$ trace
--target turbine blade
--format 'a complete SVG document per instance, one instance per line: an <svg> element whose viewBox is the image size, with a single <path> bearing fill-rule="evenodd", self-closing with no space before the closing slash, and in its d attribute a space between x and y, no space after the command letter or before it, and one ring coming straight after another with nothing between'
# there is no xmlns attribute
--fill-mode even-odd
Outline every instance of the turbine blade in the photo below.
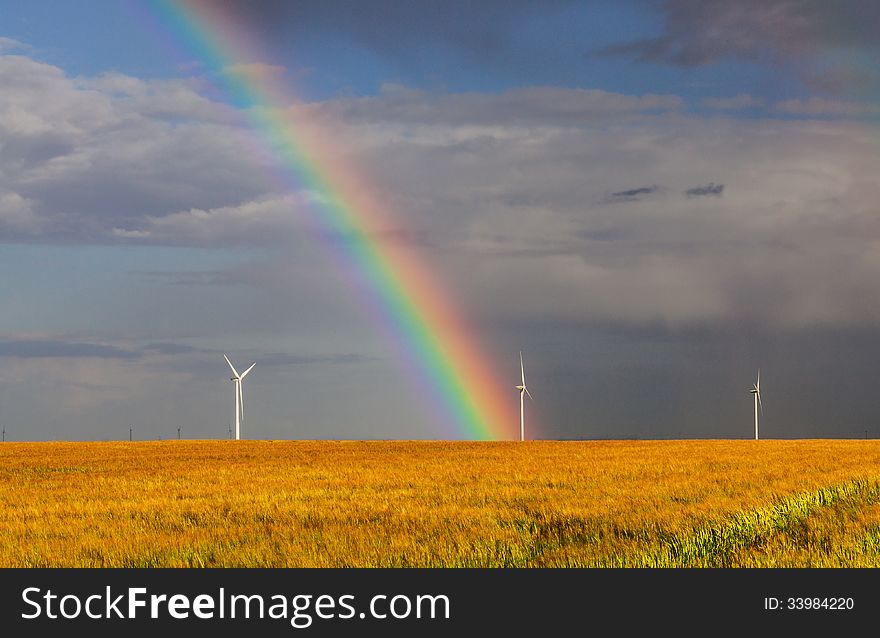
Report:
<svg viewBox="0 0 880 638"><path fill-rule="evenodd" d="M533 398L529 391L527 387L524 387L524 390L529 397L531 401Z"/></svg>
<svg viewBox="0 0 880 638"><path fill-rule="evenodd" d="M244 371L240 376L241 379L244 379L251 370L253 369L256 364L256 362L254 362L251 366Z"/></svg>
<svg viewBox="0 0 880 638"><path fill-rule="evenodd" d="M242 389L242 385L239 380L237 391L238 389L239 401L240 417L240 421L243 425L244 419L243 395Z"/></svg>
<svg viewBox="0 0 880 638"><path fill-rule="evenodd" d="M231 370L232 370L235 377L238 378L239 376L236 370L227 356L225 354L223 355Z"/></svg>
<svg viewBox="0 0 880 638"><path fill-rule="evenodd" d="M521 371L522 385L525 386L524 371L523 359L522 355L522 351L520 351L521 369Z"/></svg>
<svg viewBox="0 0 880 638"><path fill-rule="evenodd" d="M758 368L757 373L757 378L756 389L760 390L760 368Z"/></svg>

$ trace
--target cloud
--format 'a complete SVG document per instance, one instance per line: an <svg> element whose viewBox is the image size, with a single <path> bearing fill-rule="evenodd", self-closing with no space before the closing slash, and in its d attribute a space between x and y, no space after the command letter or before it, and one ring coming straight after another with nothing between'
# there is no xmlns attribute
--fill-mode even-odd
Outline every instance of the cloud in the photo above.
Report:
<svg viewBox="0 0 880 638"><path fill-rule="evenodd" d="M277 160L261 140L243 128L244 114L204 97L197 81L148 81L117 73L70 79L59 68L18 55L0 57L0 132L4 145L0 163L0 236L7 241L33 240L102 243L132 242L177 245L274 245L305 232L314 237L327 232L318 224L306 221L314 192L276 193L269 174ZM469 126L486 127L484 135L466 135L455 148L462 159L497 147L509 127L584 126L611 118L679 110L683 103L676 95L632 96L602 91L533 87L496 94L437 94L390 85L373 98L344 98L294 107L293 112L305 121L319 121L340 134L353 133L345 145L335 145L331 151L345 162L373 145L373 131L384 137L391 128L412 127L420 139L434 129L440 136ZM375 240L426 246L433 242L429 228L401 224L378 230Z"/></svg>
<svg viewBox="0 0 880 638"><path fill-rule="evenodd" d="M646 196L657 192L660 188L656 185L651 185L651 186L635 188L613 193L605 200L610 203L619 202L627 202L638 201Z"/></svg>
<svg viewBox="0 0 880 638"><path fill-rule="evenodd" d="M358 353L293 353L250 351L240 358L249 358L256 359L261 367L282 367L320 364L335 365L363 363L376 360L376 358ZM224 353L219 350L191 346L190 344L166 342L168 343L150 343L142 346L141 350L145 353L152 353L171 356L184 355L209 355L218 359ZM238 358L236 353L231 353L232 358Z"/></svg>
<svg viewBox="0 0 880 638"><path fill-rule="evenodd" d="M0 36L0 54L6 53L10 51L21 50L29 50L30 48L28 45L12 38Z"/></svg>
<svg viewBox="0 0 880 638"><path fill-rule="evenodd" d="M721 197L724 190L724 184L716 184L711 181L708 185L690 188L685 191L686 197L704 197L708 196L713 197Z"/></svg>
<svg viewBox="0 0 880 638"><path fill-rule="evenodd" d="M26 359L41 358L82 358L127 359L139 358L140 353L111 345L52 339L0 339L0 357L10 357Z"/></svg>
<svg viewBox="0 0 880 638"><path fill-rule="evenodd" d="M738 110L762 107L765 102L762 98L743 93L732 97L720 98L706 98L701 100L701 104L708 108L719 110Z"/></svg>
<svg viewBox="0 0 880 638"><path fill-rule="evenodd" d="M196 245L215 245L268 244L284 241L284 237L302 232L303 227L298 214L302 208L308 206L308 195L298 196L291 195L278 197L271 196L238 204L207 209L195 208L162 215L150 215L131 222L138 224L139 228L115 228L111 231L114 237L144 243Z"/></svg>
<svg viewBox="0 0 880 638"><path fill-rule="evenodd" d="M760 58L771 56L789 58L829 48L861 46L874 49L879 45L874 27L880 19L880 7L873 3L851 0L829 3L800 0L743 0L736 2L721 0L704 0L697 3L686 0L666 0L659 6L664 22L664 32L658 37L642 39L607 48L606 53L631 54L644 61L663 61L687 67L709 64L727 57ZM845 23L848 28L829 28L829 24Z"/></svg>
<svg viewBox="0 0 880 638"><path fill-rule="evenodd" d="M880 73L872 66L851 63L839 64L817 64L815 68L804 73L803 79L807 86L812 90L821 94L839 95L850 94L865 99L871 99L880 87Z"/></svg>
<svg viewBox="0 0 880 638"><path fill-rule="evenodd" d="M0 196L3 200L0 234L5 241L38 237L51 240L105 242L143 230L137 227L149 215L160 216L198 206L225 206L233 198L255 197L265 192L266 180L259 152L243 153L241 149L256 145L241 125L241 114L198 93L198 85L189 81L148 81L117 74L107 74L94 78L70 78L56 67L21 56L0 56L0 138L4 147L0 157Z"/></svg>
<svg viewBox="0 0 880 638"><path fill-rule="evenodd" d="M858 87L872 69L872 62L861 63L854 51L863 51L865 60L873 60L880 44L875 28L880 21L880 4L858 0L843 0L831 3L808 0L743 0L736 2L709 0L694 2L687 0L665 0L658 5L664 26L660 35L605 47L599 53L606 55L625 55L642 62L665 63L687 68L709 65L727 59L736 59L769 64L789 64L816 88L818 78L826 77L825 89L846 90ZM833 82L826 75L827 58L831 52L844 52L851 61L851 68L862 69L858 73L831 71Z"/></svg>
<svg viewBox="0 0 880 638"><path fill-rule="evenodd" d="M433 93L386 83L379 96L343 98L316 105L306 110L311 114L357 122L380 119L403 123L497 125L538 125L549 122L558 125L566 123L577 125L603 118L624 116L628 114L675 111L684 108L684 101L678 96L649 94L634 96L594 89L574 89L540 86L511 89L496 95L481 93Z"/></svg>
<svg viewBox="0 0 880 638"><path fill-rule="evenodd" d="M43 227L43 222L33 211L34 203L15 192L0 192L0 233L4 228L12 233L31 234L37 234Z"/></svg>
<svg viewBox="0 0 880 638"><path fill-rule="evenodd" d="M222 361L222 350L192 346L186 343L172 342L152 342L143 345L126 341L114 344L91 342L61 337L49 338L0 338L0 358L33 359L104 359L139 360L142 365L148 365L142 360L152 356L191 359L195 356L200 362L206 355ZM262 367L283 367L319 364L326 365L354 364L375 361L377 358L359 353L293 353L250 351L243 358L256 358ZM190 369L192 364L186 364L183 369ZM237 356L234 351L229 356Z"/></svg>
<svg viewBox="0 0 880 638"><path fill-rule="evenodd" d="M880 230L875 222L880 183L875 167L880 151L871 121L764 117L739 119L686 111L677 96L635 96L600 91L534 87L499 93L439 93L389 85L378 96L337 98L290 107L289 115L325 128L338 143L325 144L327 166L352 165L391 220L369 238L376 246L414 251L441 277L478 322L543 322L582 323L656 324L676 328L738 322L778 328L862 325L880 320L874 289L880 273ZM174 325L204 325L217 332L239 321L257 322L265 335L287 334L292 321L338 340L339 330L349 330L357 306L350 282L358 276L336 250L351 237L348 229L333 228L321 214L321 194L302 188L283 189L268 176L276 161L229 112L201 94L197 85L154 83L118 75L71 79L58 69L20 56L0 56L1 199L0 232L5 242L187 246L221 249L256 247L274 256L244 263L132 268L139 284L164 298ZM793 108L829 111L829 103L806 101ZM201 303L183 318L174 313L194 297ZM227 293L247 299L238 309L224 303ZM1 222L17 206L19 226ZM255 314L248 308L257 301L270 311Z"/></svg>
<svg viewBox="0 0 880 638"><path fill-rule="evenodd" d="M174 286L211 285L231 285L244 283L240 278L236 278L228 271L147 271L143 272L135 273L151 280Z"/></svg>
<svg viewBox="0 0 880 638"><path fill-rule="evenodd" d="M144 117L177 125L187 121L203 124L234 125L241 121L241 115L229 106L205 97L199 92L206 88L198 78L166 80L157 79L145 80L114 72L108 72L95 77L78 77L72 79L72 88L81 92L98 91L93 97L104 97L105 108L118 112L120 116L129 118ZM135 121L130 121L128 125L135 125Z"/></svg>
<svg viewBox="0 0 880 638"><path fill-rule="evenodd" d="M185 344L175 343L150 343L143 346L143 350L147 352L154 352L159 354L170 355L187 354L201 352L205 352L205 350Z"/></svg>
<svg viewBox="0 0 880 638"><path fill-rule="evenodd" d="M777 103L774 108L779 112L793 115L812 116L857 117L875 116L880 115L880 105L852 102L814 97L805 100L793 99Z"/></svg>
<svg viewBox="0 0 880 638"><path fill-rule="evenodd" d="M269 353L258 356L259 365L265 367L280 367L312 365L316 364L333 365L340 365L357 364L375 361L375 357L352 353L342 354L302 354L298 355L281 353Z"/></svg>

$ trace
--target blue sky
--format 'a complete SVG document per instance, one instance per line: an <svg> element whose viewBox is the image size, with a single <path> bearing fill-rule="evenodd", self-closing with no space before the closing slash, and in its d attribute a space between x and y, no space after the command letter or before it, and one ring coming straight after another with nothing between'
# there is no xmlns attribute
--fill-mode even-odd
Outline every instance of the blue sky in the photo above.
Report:
<svg viewBox="0 0 880 638"><path fill-rule="evenodd" d="M704 97L722 97L748 92L771 98L800 97L805 93L793 75L743 60L721 60L707 66L683 68L661 63L636 63L628 56L597 54L605 48L658 36L663 30L663 14L658 3L596 1L572 2L485 4L486 9L475 12L472 3L423 3L424 9L401 10L400 3L371 3L375 6L390 5L387 24L378 16L373 25L357 28L357 23L382 10L370 8L370 3L318 3L294 3L287 19L269 25L254 19L275 62L289 67L305 99L324 99L340 94L373 95L386 83L443 91L503 91L511 88L536 85L594 88L626 93L671 92L696 101ZM180 43L172 41L142 2L101 0L85 3L43 0L32 3L1 1L6 36L31 45L40 58L73 74L94 75L115 71L142 77L178 77L189 73L180 69L195 61ZM311 7L298 26L297 4ZM418 13L427 16L409 24ZM434 23L431 14L446 18Z"/></svg>
<svg viewBox="0 0 880 638"><path fill-rule="evenodd" d="M860 2L679 0L615 2L351 2L218 0L264 46L266 58L238 62L280 66L304 107L339 134L338 153L362 167L401 215L389 235L406 239L447 281L499 366L516 372L518 350L526 351L541 437L749 436L751 415L748 388L757 365L764 369L768 436L880 434L872 388L880 308L875 283L880 272L878 152L878 8ZM0 2L0 291L0 418L12 438L119 439L132 424L143 439L174 436L225 437L232 406L223 352L242 365L259 362L245 386L248 435L257 438L432 438L448 431L407 383L411 373L370 323L316 229L300 211L311 193L278 185L267 166L274 159L254 153L240 107L212 85L217 74L165 31L142 0Z"/></svg>

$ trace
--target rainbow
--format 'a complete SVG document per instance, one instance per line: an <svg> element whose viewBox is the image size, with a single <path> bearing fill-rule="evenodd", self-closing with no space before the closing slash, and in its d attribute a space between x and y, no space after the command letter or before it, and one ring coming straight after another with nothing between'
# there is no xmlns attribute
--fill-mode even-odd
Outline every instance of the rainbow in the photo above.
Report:
<svg viewBox="0 0 880 638"><path fill-rule="evenodd" d="M365 291L365 300L382 328L414 368L425 388L432 414L438 409L443 422L449 424L445 437L487 440L513 438L519 422L512 384L499 383L489 361L437 278L408 246L378 238L394 226L387 207L356 170L331 154L331 141L305 109L291 107L296 104L274 73L264 73L265 67L249 62L269 60L221 3L202 0L185 1L159 0L150 4L162 26L203 64L218 72L232 100L245 105L249 123L274 154L288 183L318 194L310 212L329 236L346 238L333 243L335 253L359 290Z"/></svg>

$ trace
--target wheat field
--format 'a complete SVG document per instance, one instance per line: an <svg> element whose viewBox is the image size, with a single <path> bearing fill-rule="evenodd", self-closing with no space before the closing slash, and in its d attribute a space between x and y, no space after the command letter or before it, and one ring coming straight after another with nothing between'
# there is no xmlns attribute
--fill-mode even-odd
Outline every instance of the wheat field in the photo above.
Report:
<svg viewBox="0 0 880 638"><path fill-rule="evenodd" d="M858 567L880 565L880 441L805 440L801 441L641 441L503 442L209 441L0 443L0 567L258 567L427 567L648 567L655 566L756 567L799 566Z"/></svg>

